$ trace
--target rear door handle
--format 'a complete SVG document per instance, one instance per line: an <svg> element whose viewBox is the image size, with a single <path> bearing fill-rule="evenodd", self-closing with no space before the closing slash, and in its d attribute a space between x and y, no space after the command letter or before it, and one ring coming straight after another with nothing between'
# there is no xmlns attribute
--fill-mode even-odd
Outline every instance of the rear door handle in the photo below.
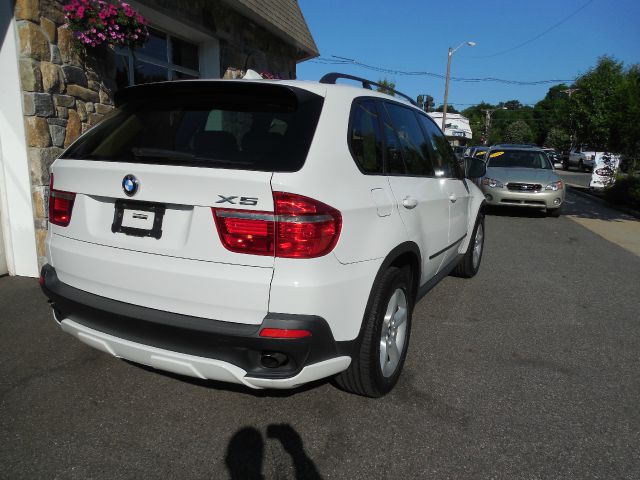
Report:
<svg viewBox="0 0 640 480"><path fill-rule="evenodd" d="M449 196L449 200L453 203L455 203L457 200L457 196L454 194L450 194Z"/></svg>
<svg viewBox="0 0 640 480"><path fill-rule="evenodd" d="M417 200L411 197L407 196L402 200L402 204L405 208L410 209L412 209L416 207L418 203Z"/></svg>

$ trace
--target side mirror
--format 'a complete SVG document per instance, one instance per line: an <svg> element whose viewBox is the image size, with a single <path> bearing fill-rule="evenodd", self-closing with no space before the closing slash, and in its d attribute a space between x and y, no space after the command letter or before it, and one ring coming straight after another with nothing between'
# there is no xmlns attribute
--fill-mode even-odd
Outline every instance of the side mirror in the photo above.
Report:
<svg viewBox="0 0 640 480"><path fill-rule="evenodd" d="M483 177L486 173L486 165L484 161L480 159L472 157L465 157L465 167L466 177L472 179Z"/></svg>

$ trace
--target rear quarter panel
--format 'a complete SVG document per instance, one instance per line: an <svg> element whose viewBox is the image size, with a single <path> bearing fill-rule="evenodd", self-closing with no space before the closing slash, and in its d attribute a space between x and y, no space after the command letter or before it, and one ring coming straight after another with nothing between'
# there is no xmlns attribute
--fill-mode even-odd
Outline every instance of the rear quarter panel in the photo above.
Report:
<svg viewBox="0 0 640 480"><path fill-rule="evenodd" d="M342 229L339 240L334 250L335 255L341 263L351 263L383 258L396 246L406 240L406 231L400 218L397 205L391 192L387 177L383 175L365 175L361 173L350 153L347 140L349 115L354 96L353 89L336 88L328 91L315 135L306 162L300 171L292 173L274 173L272 180L272 190L301 194L323 202L339 210L342 215Z"/></svg>

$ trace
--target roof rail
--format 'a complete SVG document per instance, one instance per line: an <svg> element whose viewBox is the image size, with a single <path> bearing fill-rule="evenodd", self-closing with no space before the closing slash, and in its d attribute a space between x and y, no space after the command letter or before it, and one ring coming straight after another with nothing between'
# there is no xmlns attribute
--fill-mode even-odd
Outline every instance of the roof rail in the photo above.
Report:
<svg viewBox="0 0 640 480"><path fill-rule="evenodd" d="M336 84L337 79L347 79L356 81L362 83L362 87L366 89L372 90L372 86L375 86L384 90L390 91L399 96L409 101L413 106L418 106L416 102L409 96L387 86L360 77L334 72L323 75L319 82L325 84Z"/></svg>

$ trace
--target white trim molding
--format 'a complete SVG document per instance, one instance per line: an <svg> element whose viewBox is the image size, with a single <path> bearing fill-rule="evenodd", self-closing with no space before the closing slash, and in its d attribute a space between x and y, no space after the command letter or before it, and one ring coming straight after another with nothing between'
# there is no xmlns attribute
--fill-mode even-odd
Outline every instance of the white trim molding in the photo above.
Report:
<svg viewBox="0 0 640 480"><path fill-rule="evenodd" d="M7 263L10 274L37 277L38 270L34 220L22 105L22 95L19 77L15 22L13 18L13 2L0 1L0 86L0 204L2 227Z"/></svg>

